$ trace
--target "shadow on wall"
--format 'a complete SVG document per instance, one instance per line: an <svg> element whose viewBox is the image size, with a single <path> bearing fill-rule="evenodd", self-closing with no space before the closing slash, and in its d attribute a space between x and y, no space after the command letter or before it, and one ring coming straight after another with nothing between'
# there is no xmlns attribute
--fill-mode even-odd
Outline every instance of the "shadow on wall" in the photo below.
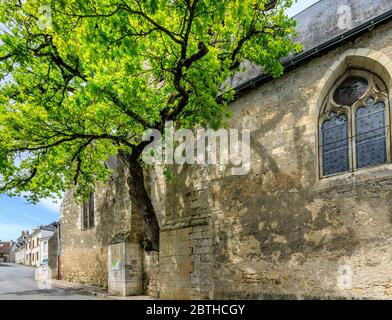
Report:
<svg viewBox="0 0 392 320"><path fill-rule="evenodd" d="M217 168L207 168L210 180L203 179L199 174L205 170L195 166L184 166L178 170L178 181L169 187L168 194L171 198L169 205L168 221L187 218L195 220L198 214L209 213L214 230L213 249L215 298L244 298L248 294L254 297L296 297L300 295L310 297L338 297L349 293L337 289L338 269L354 256L359 256L361 251L371 250L374 243L380 240L380 229L392 236L385 222L386 215L390 220L392 205L388 199L392 194L391 185L387 182L376 182L370 188L368 182L353 184L347 182L324 191L315 189L318 169L317 145L306 136L305 127L296 127L281 133L283 151L278 154L271 154L271 131L280 130L289 111L279 101L275 106L274 116L262 121L252 133L251 148L254 156L258 161L247 176L228 176L216 174ZM187 200L196 192L195 202L207 197L207 207L192 208L192 201ZM201 182L207 186L199 192L196 187ZM373 213L372 224L363 220ZM200 286L195 284L193 289L198 290ZM373 257L377 262L382 256Z"/></svg>
<svg viewBox="0 0 392 320"><path fill-rule="evenodd" d="M280 110L269 120L264 121L252 134L252 149L262 165L246 177L236 177L228 176L212 182L210 188L215 210L219 213L214 221L215 229L214 251L215 265L215 278L218 297L228 297L231 291L235 298L243 298L246 293L256 293L254 297L269 295L292 297L302 293L312 296L338 296L343 293L337 289L336 280L338 268L353 256L363 255L363 250L372 250L372 244L383 241L391 235L389 223L385 226L385 218L390 219L392 206L388 198L392 195L391 182L358 183L354 185L350 182L322 191L316 191L317 154L317 145L305 140L305 127L297 127L290 133L282 133L284 139L291 133L293 144L285 143L283 151L277 155L270 154L266 145L270 146L272 142L268 137L270 132L282 127L285 114L283 106L277 106ZM382 255L377 256L373 255L374 262L382 260ZM263 144L259 141L261 137L268 142ZM358 271L363 266L357 265ZM317 128L317 120L313 125ZM384 233L380 237L380 229Z"/></svg>

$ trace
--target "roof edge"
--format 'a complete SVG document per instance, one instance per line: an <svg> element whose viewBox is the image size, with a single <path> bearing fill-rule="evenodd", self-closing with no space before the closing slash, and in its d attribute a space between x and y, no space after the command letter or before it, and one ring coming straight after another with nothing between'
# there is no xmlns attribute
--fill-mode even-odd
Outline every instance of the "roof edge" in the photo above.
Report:
<svg viewBox="0 0 392 320"><path fill-rule="evenodd" d="M318 46L304 52L283 63L284 71L290 71L309 61L310 59L321 55L345 43L373 30L374 28L384 24L392 20L392 10L385 13L374 18L328 41L323 43ZM262 74L255 77L234 88L237 96L236 99L240 95L248 91L260 86L265 83L274 79L276 79L270 74ZM217 99L218 102L222 100L222 96L220 94Z"/></svg>

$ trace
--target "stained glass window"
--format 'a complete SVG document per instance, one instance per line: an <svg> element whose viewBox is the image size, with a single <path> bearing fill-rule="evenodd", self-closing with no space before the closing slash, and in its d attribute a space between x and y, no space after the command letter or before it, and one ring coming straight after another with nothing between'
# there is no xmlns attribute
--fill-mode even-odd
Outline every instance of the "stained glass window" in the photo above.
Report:
<svg viewBox="0 0 392 320"><path fill-rule="evenodd" d="M325 121L322 126L323 170L324 175L329 175L348 171L349 167L349 154L348 131L347 115L339 115L331 113L328 120Z"/></svg>
<svg viewBox="0 0 392 320"><path fill-rule="evenodd" d="M375 103L374 98L368 98L366 105L357 109L355 118L356 128L356 154L357 168L361 168L384 163L387 161L386 152L386 141L385 118L385 104L382 102Z"/></svg>
<svg viewBox="0 0 392 320"><path fill-rule="evenodd" d="M344 80L336 84L332 93L327 95L320 116L320 153L322 172L323 176L328 176L336 174L374 166L390 162L390 156L387 151L390 140L388 130L390 124L387 121L389 104L387 104L388 92L387 87L381 78L367 71L355 69L349 69L345 74Z"/></svg>
<svg viewBox="0 0 392 320"><path fill-rule="evenodd" d="M368 81L364 78L356 76L352 76L343 81L339 86L334 93L334 100L337 104L350 106L362 96L365 94L368 88Z"/></svg>

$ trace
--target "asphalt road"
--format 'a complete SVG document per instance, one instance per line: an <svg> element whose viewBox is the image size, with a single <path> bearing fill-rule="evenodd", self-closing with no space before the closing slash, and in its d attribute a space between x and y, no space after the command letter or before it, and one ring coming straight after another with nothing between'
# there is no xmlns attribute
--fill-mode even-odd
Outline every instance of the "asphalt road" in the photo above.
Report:
<svg viewBox="0 0 392 320"><path fill-rule="evenodd" d="M46 289L43 290L39 288L37 283L35 280L35 268L14 264L4 263L0 263L0 300L101 300L105 298L94 296L81 294L81 293L71 289L56 288Z"/></svg>

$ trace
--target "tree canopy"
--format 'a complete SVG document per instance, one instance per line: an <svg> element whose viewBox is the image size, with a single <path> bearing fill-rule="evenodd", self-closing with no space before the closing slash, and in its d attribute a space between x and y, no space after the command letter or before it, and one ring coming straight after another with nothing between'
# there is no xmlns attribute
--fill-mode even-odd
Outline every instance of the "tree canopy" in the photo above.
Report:
<svg viewBox="0 0 392 320"><path fill-rule="evenodd" d="M285 8L291 5L292 0L9 0L2 0L0 7L0 192L11 194L26 194L31 201L56 195L76 186L78 194L83 195L93 190L96 185L108 178L109 171L105 164L109 156L122 152L139 156L142 146L140 136L148 127L163 130L166 121L174 121L176 126L189 127L200 125L218 129L230 115L228 104L234 97L233 91L226 81L240 70L244 61L251 61L263 67L266 72L278 76L282 74L281 59L301 49L292 39L295 32L295 21L285 16Z"/></svg>

